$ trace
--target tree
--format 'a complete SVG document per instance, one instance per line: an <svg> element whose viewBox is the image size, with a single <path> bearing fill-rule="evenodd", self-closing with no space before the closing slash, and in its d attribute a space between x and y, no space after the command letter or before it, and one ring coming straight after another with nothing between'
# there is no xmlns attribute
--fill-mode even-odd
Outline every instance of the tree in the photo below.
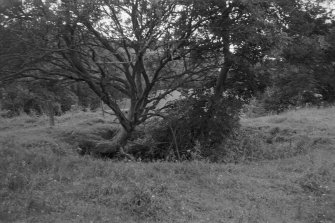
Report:
<svg viewBox="0 0 335 223"><path fill-rule="evenodd" d="M53 79L57 80L68 79L84 82L100 97L105 104L113 110L122 127L120 132L114 139L109 148L103 148L100 152L104 153L117 148L123 148L135 127L159 113L155 108L159 101L172 91L191 81L200 79L208 72L217 68L215 63L204 58L200 61L191 60L190 55L198 46L202 36L198 29L203 26L204 21L193 9L193 4L181 1L124 1L98 0L86 2L65 0L58 4L53 1L26 1L26 4L4 12L6 16L3 23L6 30L18 25L21 31L16 31L17 35L26 37L23 41L18 41L33 50L27 50L23 61L18 60L19 65L14 69L5 67L1 73L7 77L15 76ZM115 91L130 99L129 113L123 114L115 98ZM162 86L166 89L164 93L158 95L152 93L158 86Z"/></svg>
<svg viewBox="0 0 335 223"><path fill-rule="evenodd" d="M193 52L194 59L200 59L204 52L200 49L206 49L206 53L218 64L219 69L207 75L201 86L193 92L192 97L174 103L173 109L169 111L171 116L164 122L160 123L159 127L152 134L153 138L158 138L160 142L172 142L168 148L174 148L177 157L186 157L190 155L189 151L194 152L212 160L219 160L219 154L225 152L217 150L220 144L235 132L239 125L239 114L243 99L246 101L255 93L265 86L264 76L257 73L257 67L280 41L282 37L281 28L283 24L279 22L277 12L281 7L274 1L230 1L208 0L205 5L202 1L193 1L195 10L200 17L205 18L203 29L200 30L204 40L197 44L201 53ZM192 151L196 147L199 151Z"/></svg>
<svg viewBox="0 0 335 223"><path fill-rule="evenodd" d="M273 61L268 61L268 66L272 71L271 73L272 85L267 93L265 104L267 109L281 111L291 106L299 106L307 103L314 104L318 104L322 101L330 102L334 101L335 90L334 86L335 80L332 53L332 28L334 25L334 19L324 7L314 2L308 4L300 5L291 10L290 16L285 18L285 26L283 30L286 33L288 41L282 47Z"/></svg>

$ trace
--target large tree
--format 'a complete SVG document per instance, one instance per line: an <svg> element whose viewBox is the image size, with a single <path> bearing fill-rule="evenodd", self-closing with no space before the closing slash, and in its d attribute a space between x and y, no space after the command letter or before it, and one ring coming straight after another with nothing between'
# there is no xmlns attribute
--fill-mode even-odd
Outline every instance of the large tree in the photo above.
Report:
<svg viewBox="0 0 335 223"><path fill-rule="evenodd" d="M122 127L120 132L114 139L109 148L103 148L104 152L118 148L123 148L134 128L149 118L158 114L159 110L155 109L160 100L174 90L193 80L199 80L207 73L217 68L215 61L210 61L205 57L197 61L191 58L192 52L196 50L202 38L199 28L203 27L204 20L197 13L189 2L164 0L160 1L113 1L109 0L81 1L25 1L25 4L4 10L2 14L2 33L10 31L17 40L14 44L23 44L27 49L22 52L20 46L14 54L22 56L12 57L13 51L6 53L7 63L12 62L18 64L13 67L4 66L1 70L4 81L13 77L25 77L44 78L57 80L68 79L85 82L102 100L109 107L113 110ZM115 97L114 92L118 92L130 100L130 107L127 115L122 111ZM152 94L159 86L166 90L159 94Z"/></svg>

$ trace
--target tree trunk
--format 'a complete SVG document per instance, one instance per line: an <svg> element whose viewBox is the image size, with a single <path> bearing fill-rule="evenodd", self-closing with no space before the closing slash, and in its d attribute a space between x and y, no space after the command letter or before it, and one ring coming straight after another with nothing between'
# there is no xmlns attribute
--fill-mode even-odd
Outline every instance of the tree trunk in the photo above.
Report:
<svg viewBox="0 0 335 223"><path fill-rule="evenodd" d="M87 148L79 148L82 150L86 150L83 152L95 155L105 155L109 156L114 157L118 154L127 158L134 161L134 157L126 152L125 148L129 139L131 135L131 132L127 131L121 126L119 131L118 132L111 141L105 141L97 142L91 141L83 142L83 143L82 147L86 147Z"/></svg>
<svg viewBox="0 0 335 223"><path fill-rule="evenodd" d="M47 101L47 111L49 119L49 122L50 126L55 126L55 114L52 102L51 101Z"/></svg>
<svg viewBox="0 0 335 223"><path fill-rule="evenodd" d="M216 101L222 97L222 93L224 92L227 78L228 76L229 71L232 65L232 56L230 50L231 44L231 40L229 28L226 28L228 29L221 34L223 46L222 50L224 62L217 79L216 85L214 89L214 100ZM230 14L228 13L224 13L222 17L222 20L226 22L228 24L230 24ZM228 8L224 8L224 10L228 10Z"/></svg>
<svg viewBox="0 0 335 223"><path fill-rule="evenodd" d="M214 99L215 100L219 99L224 91L225 86L229 71L231 66L229 61L225 62L223 67L222 67L218 78L215 86Z"/></svg>
<svg viewBox="0 0 335 223"><path fill-rule="evenodd" d="M103 103L104 103L101 99L100 101L101 109L103 118L105 118L105 112Z"/></svg>
<svg viewBox="0 0 335 223"><path fill-rule="evenodd" d="M119 113L114 110L116 116L120 123L120 127L118 132L115 135L110 141L93 142L89 143L89 148L80 148L86 150L83 152L99 155L106 155L112 157L118 154L123 156L129 159L134 160L133 156L127 153L126 146L131 135L136 125L135 117L135 113L134 109L135 109L134 103L135 102L131 101L131 105L127 114ZM112 109L114 107L109 105Z"/></svg>

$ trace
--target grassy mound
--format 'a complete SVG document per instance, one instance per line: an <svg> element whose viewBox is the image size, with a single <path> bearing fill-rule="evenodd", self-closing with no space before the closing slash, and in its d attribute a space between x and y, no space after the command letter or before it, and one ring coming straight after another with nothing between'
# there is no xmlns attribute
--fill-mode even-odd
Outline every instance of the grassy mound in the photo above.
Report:
<svg viewBox="0 0 335 223"><path fill-rule="evenodd" d="M334 208L335 204L335 108L321 109L312 109L289 112L281 115L242 120L244 134L239 136L245 141L237 145L235 150L240 164L216 164L199 161L177 163L161 162L148 163L134 162L125 162L97 159L90 156L79 156L75 151L76 143L64 140L65 136L81 137L86 136L108 138L108 129L113 128L113 123L94 113L80 113L60 117L56 127L49 128L45 117L37 118L23 117L15 119L1 119L0 136L0 222L308 222L335 222Z"/></svg>

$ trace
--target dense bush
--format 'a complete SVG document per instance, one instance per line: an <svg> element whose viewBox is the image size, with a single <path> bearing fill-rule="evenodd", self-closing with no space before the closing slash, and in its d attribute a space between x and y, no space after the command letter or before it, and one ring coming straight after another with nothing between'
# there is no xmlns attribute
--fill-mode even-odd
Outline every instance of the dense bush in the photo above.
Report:
<svg viewBox="0 0 335 223"><path fill-rule="evenodd" d="M154 158L163 158L173 160L199 159L204 158L214 160L217 154L218 146L222 143L238 129L239 125L239 114L242 104L241 100L232 95L228 94L215 101L210 89L198 89L191 95L179 100L174 101L169 104L165 114L165 118L152 120L146 127L146 139L141 141L143 145L146 144L151 148L149 152Z"/></svg>

